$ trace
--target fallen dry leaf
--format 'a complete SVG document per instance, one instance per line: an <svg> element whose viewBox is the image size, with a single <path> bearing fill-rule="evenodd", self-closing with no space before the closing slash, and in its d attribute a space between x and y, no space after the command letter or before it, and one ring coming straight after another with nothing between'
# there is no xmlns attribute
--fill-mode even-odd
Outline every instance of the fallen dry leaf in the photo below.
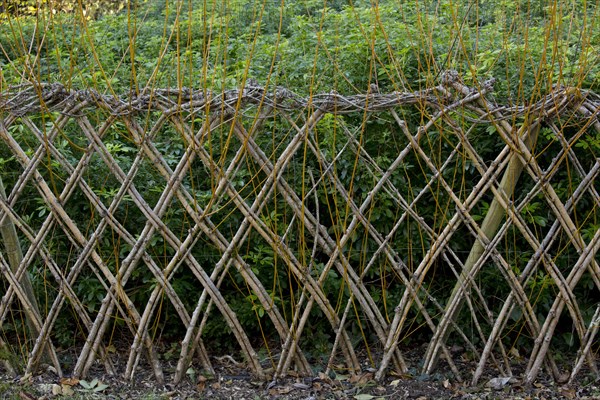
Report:
<svg viewBox="0 0 600 400"><path fill-rule="evenodd" d="M56 396L62 394L62 389L60 385L56 384L52 385L52 394Z"/></svg>
<svg viewBox="0 0 600 400"><path fill-rule="evenodd" d="M556 382L560 384L563 384L567 382L570 378L570 374L565 372L561 373L560 373L558 377L556 377Z"/></svg>
<svg viewBox="0 0 600 400"><path fill-rule="evenodd" d="M522 358L517 348L514 347L510 349L509 354L515 358L520 360Z"/></svg>
<svg viewBox="0 0 600 400"><path fill-rule="evenodd" d="M284 387L280 387L274 388L269 390L269 394L272 396L275 396L282 395L290 393L293 389L292 387L286 386L282 386Z"/></svg>
<svg viewBox="0 0 600 400"><path fill-rule="evenodd" d="M76 386L79 382L79 379L74 377L64 377L59 380L59 383L62 385Z"/></svg>
<svg viewBox="0 0 600 400"><path fill-rule="evenodd" d="M61 384L61 389L62 395L69 396L70 396L74 394L74 392L71 385L65 384Z"/></svg>
<svg viewBox="0 0 600 400"><path fill-rule="evenodd" d="M331 383L332 379L326 374L324 372L320 372L318 376L318 380L319 379L326 383Z"/></svg>
<svg viewBox="0 0 600 400"><path fill-rule="evenodd" d="M567 399L570 400L576 398L576 390L572 388L561 388L560 393L563 396Z"/></svg>
<svg viewBox="0 0 600 400"><path fill-rule="evenodd" d="M350 384L355 384L361 386L363 386L373 379L373 373L369 372L366 372L359 375L357 374L351 376L349 380Z"/></svg>
<svg viewBox="0 0 600 400"><path fill-rule="evenodd" d="M19 392L19 398L22 400L37 400L37 398L30 394L25 392Z"/></svg>
<svg viewBox="0 0 600 400"><path fill-rule="evenodd" d="M294 382L292 386L297 389L304 390L308 389L311 387L308 385L300 382L296 382L295 384Z"/></svg>
<svg viewBox="0 0 600 400"><path fill-rule="evenodd" d="M500 390L510 381L511 377L498 377L496 378L490 379L486 384L485 386L491 388L495 390Z"/></svg>

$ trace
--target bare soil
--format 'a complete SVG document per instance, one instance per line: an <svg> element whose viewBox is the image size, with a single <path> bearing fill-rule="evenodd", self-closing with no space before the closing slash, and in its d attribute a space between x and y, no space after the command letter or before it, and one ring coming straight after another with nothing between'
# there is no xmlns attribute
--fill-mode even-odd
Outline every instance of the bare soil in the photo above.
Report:
<svg viewBox="0 0 600 400"><path fill-rule="evenodd" d="M356 375L348 375L338 371L326 375L321 372L312 377L291 376L275 381L259 381L238 365L231 362L232 357L222 357L215 360L216 372L214 376L205 376L191 369L183 382L176 386L171 384L158 385L150 368L139 367L132 382L121 377L107 375L100 364L94 367L85 381L67 377L59 378L50 367L36 376L10 376L0 365L0 399L17 399L21 400L70 398L75 399L220 399L250 400L267 399L300 399L304 400L333 399L373 400L380 399L414 399L418 400L441 399L600 399L600 378L586 370L582 371L575 382L568 384L559 384L543 373L533 385L524 385L519 375L526 363L515 364L512 377L499 377L491 369L478 386L472 386L456 378L441 363L435 374L424 376L415 372L402 376L390 375L380 382L373 380L375 370L366 367L363 373ZM475 366L475 362L463 362L458 366L468 380ZM408 365L418 365L421 354L417 350L406 353ZM173 365L165 370L166 378L175 371Z"/></svg>

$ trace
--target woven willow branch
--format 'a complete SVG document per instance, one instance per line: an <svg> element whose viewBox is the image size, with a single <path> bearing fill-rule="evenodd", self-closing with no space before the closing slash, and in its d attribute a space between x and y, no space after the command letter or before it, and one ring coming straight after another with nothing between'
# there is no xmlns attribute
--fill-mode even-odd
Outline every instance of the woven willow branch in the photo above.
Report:
<svg viewBox="0 0 600 400"><path fill-rule="evenodd" d="M563 367L553 359L552 342L560 318L569 318L580 348L569 372L572 381L585 365L599 375L596 359L599 309L582 309L586 299L577 298L585 276L596 296L600 290L599 232L589 233L593 221L580 218L582 203L591 207L588 216L600 211L599 189L596 184L600 163L581 156L587 135L600 135L600 97L592 92L560 86L531 106L502 106L488 99L494 81L484 82L479 89L464 86L456 72L446 72L439 86L416 93L372 93L348 96L333 92L304 98L283 87L265 88L250 80L245 87L220 93L208 90L162 89L115 98L92 90L69 90L59 84L21 85L0 93L0 150L14 158L15 171L1 171L2 182L11 182L7 196L0 196L0 223L10 225L24 248L22 256L15 259L6 238L0 249L0 268L7 290L0 304L0 351L7 352L17 345L5 332L7 319L25 315L32 325L29 336L35 342L23 363L27 372L34 372L45 352L61 375L64 367L54 348L57 320L72 308L80 324L81 347L71 374L84 377L99 359L109 373L133 378L146 361L160 383L168 373L177 384L192 365L214 374L213 353L205 344L208 326L216 317L224 320L242 354L243 366L258 377L277 379L294 369L302 375L312 375L315 365L309 333L314 322L330 328L326 372L342 367L354 374L363 369L362 351L366 349L379 380L390 370L409 372L402 340L430 340L423 358L423 372L431 374L440 355L459 380L464 378L449 345L461 342L479 361L471 381L476 384L489 362L503 375L512 375L511 343L504 339L515 313L522 315L518 323L533 337L525 379L532 382L544 364L557 380ZM248 332L224 288L235 277L273 327L272 339L256 338ZM242 250L256 241L268 247L291 283L284 302L276 302L273 285L256 272ZM181 326L181 350L175 368L168 369L155 331L165 299L172 308L168 323ZM383 165L365 144L371 134L368 123L376 118L386 121L399 145L399 152ZM56 295L42 308L24 277L45 269ZM544 276L556 291L551 309L542 312L531 289L537 276ZM78 286L86 276L95 276L103 291L98 309L90 309ZM506 289L498 306L490 299L479 279L490 267ZM525 266L517 270L503 248L510 236L519 238L522 251L532 253ZM492 127L499 147L491 158L478 151L477 135L482 125ZM155 284L142 305L131 295L136 273L147 272ZM123 321L122 340L128 341L128 354L112 354L107 348L115 318ZM357 191L367 183L339 176L338 166L349 158L368 178L368 192ZM542 201L552 223L543 228L525 218L529 205ZM198 290L193 299L183 298L176 288L179 272L191 272ZM115 190L107 200L91 176L100 164ZM390 227L377 224L372 218L383 197L394 214ZM38 220L22 213L32 192L48 213ZM413 229L422 240L422 248L397 243L398 234ZM449 293L436 292L436 269L441 268L455 289ZM128 247L123 256L105 255L103 242L109 238ZM82 199L89 205L90 221L79 221L69 207ZM183 146L177 160L161 149L166 134ZM393 283L380 288L392 305L373 296L372 274ZM263 218L276 206L287 210L279 229ZM110 146L116 130L133 150L125 156ZM339 146L330 151L322 136L333 120ZM362 243L375 250L356 259L350 251L359 232ZM574 171L571 191L557 191L564 168ZM161 191L153 198L141 177L149 170ZM66 259L55 250L56 231L72 253ZM572 249L577 259L565 266L556 260L564 249ZM550 156L537 143L550 133L556 153ZM219 254L211 264L201 258L203 242ZM184 226L174 227L168 216L172 209L182 210ZM462 162L466 186L447 174ZM169 251L157 258L150 242L158 237ZM336 274L341 288L338 294L325 290L332 274ZM203 172L211 187L194 188L193 177ZM131 207L143 221L133 226L123 215ZM239 224L231 232L221 227L226 218L239 218ZM470 330L459 319L463 304L470 319ZM212 148L215 135L222 135L218 157ZM266 360L259 357L260 340L269 351ZM240 186L238 177L249 172L251 182ZM271 130L279 130L268 145L264 135ZM492 199L486 215L479 215L483 203ZM443 161L433 147L446 146ZM420 318L419 338L410 334ZM334 210L320 196L335 198ZM197 195L199 189L211 192L208 200ZM472 244L466 252L456 246L466 241ZM4 360L15 374L19 366ZM417 170L409 174L406 166L412 163ZM344 219L333 217L343 209Z"/></svg>

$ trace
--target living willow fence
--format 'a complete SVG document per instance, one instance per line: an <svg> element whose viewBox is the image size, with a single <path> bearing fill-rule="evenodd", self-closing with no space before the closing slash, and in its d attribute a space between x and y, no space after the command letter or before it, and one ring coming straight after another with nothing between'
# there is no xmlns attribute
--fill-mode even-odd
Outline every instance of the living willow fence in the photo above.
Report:
<svg viewBox="0 0 600 400"><path fill-rule="evenodd" d="M0 344L6 369L33 373L43 361L60 373L84 377L95 364L132 378L139 368L150 368L161 383L167 371L179 383L190 366L214 372L215 342L228 340L240 367L262 378L276 378L290 373L313 374L317 366L356 372L370 365L380 380L388 371L433 373L436 366L476 383L487 368L509 377L516 362L526 365L525 380L534 381L543 367L558 380L573 379L583 368L598 376L596 356L600 308L599 227L599 95L578 88L558 87L533 105L499 105L492 99L493 80L474 88L465 86L456 72L447 71L439 86L413 93L380 93L374 85L366 95L344 96L334 92L303 98L284 88L266 88L248 80L242 89L224 91L159 89L118 98L87 90L70 90L59 84L28 85L9 88L0 95L0 127L2 167L0 264L5 291L0 304ZM176 345L176 365L164 357L166 330L172 328L168 337ZM465 357L476 366L465 376ZM413 354L421 349L416 366Z"/></svg>

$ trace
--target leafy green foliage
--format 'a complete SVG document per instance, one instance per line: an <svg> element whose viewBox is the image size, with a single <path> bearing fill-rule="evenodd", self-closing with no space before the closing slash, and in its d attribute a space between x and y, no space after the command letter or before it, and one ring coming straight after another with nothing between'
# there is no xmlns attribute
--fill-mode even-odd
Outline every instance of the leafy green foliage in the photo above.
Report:
<svg viewBox="0 0 600 400"><path fill-rule="evenodd" d="M81 2L78 0L3 0L0 4L0 20L7 19L17 16L35 15L40 13L49 11L53 13L80 13L86 18L94 18L104 14L112 14L121 10L127 6L127 1L123 0L85 0Z"/></svg>

